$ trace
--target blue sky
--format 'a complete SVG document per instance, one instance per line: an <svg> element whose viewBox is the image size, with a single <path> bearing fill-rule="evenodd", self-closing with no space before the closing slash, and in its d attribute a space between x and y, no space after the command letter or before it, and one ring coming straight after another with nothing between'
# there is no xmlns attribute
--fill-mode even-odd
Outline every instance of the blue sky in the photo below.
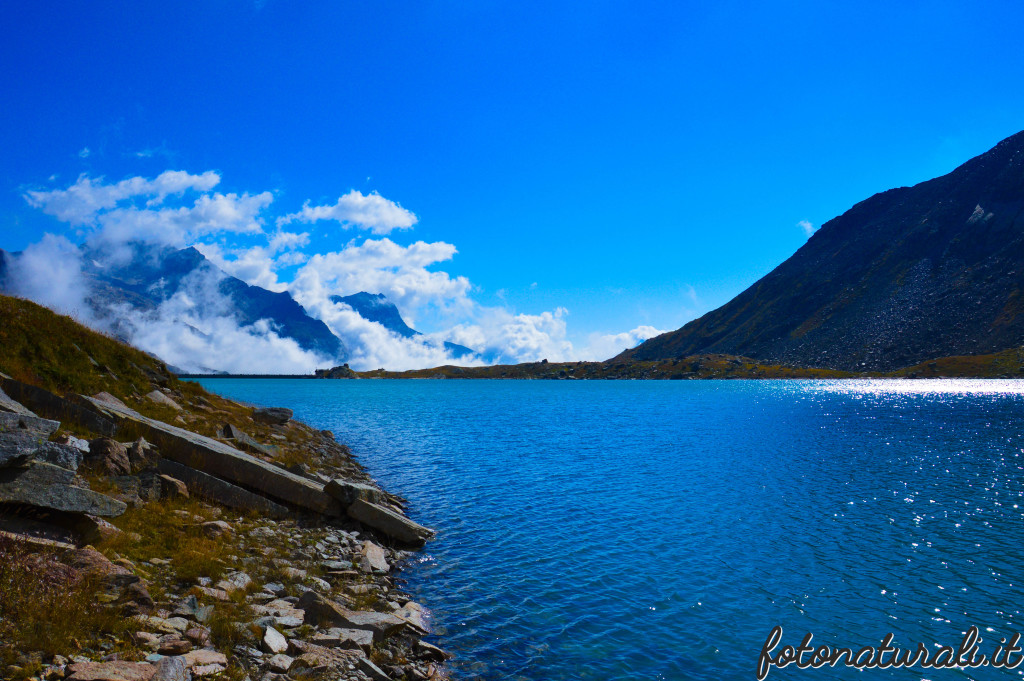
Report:
<svg viewBox="0 0 1024 681"><path fill-rule="evenodd" d="M1024 50L1019 49L1024 7L1018 2L702 3L672 2L302 2L213 0L201 3L4 3L0 10L3 104L0 108L2 249L20 250L50 232L78 241L88 234L25 200L26 193L68 189L82 176L107 185L132 177L155 178L167 170L218 174L217 192L273 196L257 218L271 232L281 216L298 213L305 204L328 207L353 191L381 198L415 215L415 225L376 233L361 222L288 223L309 233L304 254L325 253L385 238L404 248L417 241L454 246L452 257L422 267L469 283L463 294L482 310L505 310L511 315L556 315L576 353L597 338L646 326L669 330L725 302L793 253L807 239L801 220L817 226L873 193L940 175L1024 127ZM411 298L399 304L425 332L478 324L436 301L419 307ZM221 243L223 257L256 243L243 233ZM278 264L279 283L285 285L299 265Z"/></svg>

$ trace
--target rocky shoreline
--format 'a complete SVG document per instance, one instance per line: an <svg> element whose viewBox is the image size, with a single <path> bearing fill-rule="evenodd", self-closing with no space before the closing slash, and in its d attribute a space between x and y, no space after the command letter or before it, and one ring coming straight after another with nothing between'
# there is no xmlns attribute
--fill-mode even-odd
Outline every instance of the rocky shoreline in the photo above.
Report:
<svg viewBox="0 0 1024 681"><path fill-rule="evenodd" d="M424 640L429 632L429 612L401 589L400 565L434 535L405 516L403 500L380 489L333 435L294 421L287 409L254 409L205 392L198 385L179 381L153 358L134 356L118 369L94 358L77 344L105 389L91 394L46 389L46 381L0 376L0 678L83 681L160 681L207 678L283 681L287 679L418 680L446 678L446 653Z"/></svg>

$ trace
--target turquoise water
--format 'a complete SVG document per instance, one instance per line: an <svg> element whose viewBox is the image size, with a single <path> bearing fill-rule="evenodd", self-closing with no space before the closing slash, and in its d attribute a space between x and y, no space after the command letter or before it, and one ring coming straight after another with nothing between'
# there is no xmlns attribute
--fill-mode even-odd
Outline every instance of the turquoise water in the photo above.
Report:
<svg viewBox="0 0 1024 681"><path fill-rule="evenodd" d="M753 679L762 645L773 625L784 627L783 642L795 645L809 631L817 644L861 648L893 632L895 645L958 645L967 627L979 626L986 654L999 637L1023 630L1024 576L1024 381L733 381L623 382L300 380L203 379L209 390L254 403L293 408L298 419L336 432L384 486L409 498L412 517L439 530L439 537L406 572L407 589L432 609L439 643L457 655L452 672L456 679ZM768 678L1016 678L1018 670L820 670L772 669Z"/></svg>

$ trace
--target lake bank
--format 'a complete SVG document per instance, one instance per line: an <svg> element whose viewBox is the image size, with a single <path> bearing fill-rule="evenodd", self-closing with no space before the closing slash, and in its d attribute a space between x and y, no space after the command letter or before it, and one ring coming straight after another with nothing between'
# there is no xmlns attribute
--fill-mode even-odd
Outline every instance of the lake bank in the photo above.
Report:
<svg viewBox="0 0 1024 681"><path fill-rule="evenodd" d="M376 485L356 458L330 432L308 426L277 402L259 407L225 398L174 377L159 360L28 302L0 296L0 480L0 678L65 678L71 681L143 681L207 676L221 678L297 678L328 674L353 681L443 678L446 653L426 642L428 611L396 584L399 569L433 533L405 517L405 501Z"/></svg>

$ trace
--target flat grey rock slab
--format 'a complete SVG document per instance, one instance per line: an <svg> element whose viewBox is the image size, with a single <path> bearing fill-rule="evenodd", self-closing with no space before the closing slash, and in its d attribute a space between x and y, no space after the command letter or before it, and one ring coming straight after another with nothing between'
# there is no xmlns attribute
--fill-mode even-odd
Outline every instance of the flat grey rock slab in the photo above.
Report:
<svg viewBox="0 0 1024 681"><path fill-rule="evenodd" d="M436 534L433 530L421 525L390 509L359 499L348 507L347 514L367 526L380 531L398 541L410 545L420 547L424 545L427 539L431 538Z"/></svg>
<svg viewBox="0 0 1024 681"><path fill-rule="evenodd" d="M323 485L294 474L258 459L216 440L144 416L130 409L83 396L103 416L123 427L136 431L158 447L163 457L252 490L257 490L287 503L326 515L340 515L340 507L337 501L323 490ZM181 480L180 476L168 473Z"/></svg>
<svg viewBox="0 0 1024 681"><path fill-rule="evenodd" d="M121 515L128 508L125 503L91 490L72 485L75 475L74 471L43 463L36 463L26 467L0 469L0 502L23 504L65 512L82 513L103 517L113 517Z"/></svg>
<svg viewBox="0 0 1024 681"><path fill-rule="evenodd" d="M32 453L32 460L51 464L71 470L77 471L84 458L84 452L73 445L47 441L41 444L41 446Z"/></svg>
<svg viewBox="0 0 1024 681"><path fill-rule="evenodd" d="M288 508L224 480L182 464L162 458L157 465L158 471L182 482L188 487L189 494L208 498L228 507L243 510L255 510L268 517L283 518L290 514Z"/></svg>

